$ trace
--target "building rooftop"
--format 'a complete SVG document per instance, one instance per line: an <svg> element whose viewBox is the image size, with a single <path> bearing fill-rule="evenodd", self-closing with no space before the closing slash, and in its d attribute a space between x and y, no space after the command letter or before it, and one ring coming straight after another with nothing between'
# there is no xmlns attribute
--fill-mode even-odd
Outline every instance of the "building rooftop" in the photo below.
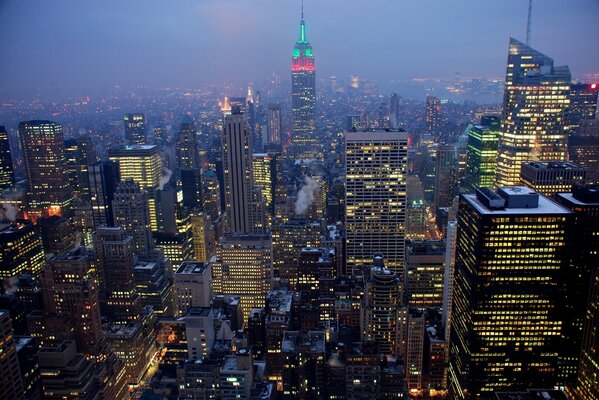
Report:
<svg viewBox="0 0 599 400"><path fill-rule="evenodd" d="M274 290L268 292L266 296L266 303L271 313L283 314L290 313L292 304L293 294L292 292L285 290Z"/></svg>
<svg viewBox="0 0 599 400"><path fill-rule="evenodd" d="M583 206L599 206L599 185L579 185L574 187L572 193L560 193L555 195L567 200L573 204Z"/></svg>
<svg viewBox="0 0 599 400"><path fill-rule="evenodd" d="M565 161L561 161L541 162L534 161L532 162L527 162L523 163L523 167L529 167L542 170L560 169L571 170L578 170L583 168L578 165L570 162Z"/></svg>
<svg viewBox="0 0 599 400"><path fill-rule="evenodd" d="M178 274L204 274L207 269L209 263L190 261L184 261L180 266L175 273Z"/></svg>
<svg viewBox="0 0 599 400"><path fill-rule="evenodd" d="M497 392L495 397L499 400L568 400L568 398L562 391L556 390L534 389L530 389L526 392Z"/></svg>
<svg viewBox="0 0 599 400"><path fill-rule="evenodd" d="M403 140L408 141L408 133L404 131L392 130L361 130L363 131L350 132L346 132L345 135L346 141L362 141L377 140L390 141Z"/></svg>
<svg viewBox="0 0 599 400"><path fill-rule="evenodd" d="M325 331L286 331L284 334L282 344L282 352L287 353L297 353L299 352L315 354L324 354L325 348Z"/></svg>
<svg viewBox="0 0 599 400"><path fill-rule="evenodd" d="M501 196L497 193L493 192L488 189L481 190L477 190L477 194L468 194L462 195L464 199L474 206L481 214L503 215L536 214L569 214L571 211L542 195L540 195L528 188L519 186L517 187L508 187L498 189L503 192L504 196ZM537 198L538 202L535 207L531 206L529 202L519 200L524 200L522 196L531 196ZM528 207L519 207L518 204L529 205ZM485 200L487 197L490 201Z"/></svg>
<svg viewBox="0 0 599 400"><path fill-rule="evenodd" d="M189 308L187 315L188 316L201 317L205 317L209 316L213 308L209 307L191 307L193 308Z"/></svg>

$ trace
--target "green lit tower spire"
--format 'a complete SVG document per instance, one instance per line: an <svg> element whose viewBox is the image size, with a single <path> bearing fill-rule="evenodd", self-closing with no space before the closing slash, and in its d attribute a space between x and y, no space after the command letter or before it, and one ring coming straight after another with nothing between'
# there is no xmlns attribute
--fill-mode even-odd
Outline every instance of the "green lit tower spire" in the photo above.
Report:
<svg viewBox="0 0 599 400"><path fill-rule="evenodd" d="M294 48L292 59L291 71L292 79L292 132L291 153L300 158L311 158L317 155L316 120L316 112L315 107L316 103L315 90L315 66L312 48L306 37L306 27L304 16L303 2L302 0L301 11L301 17L299 37Z"/></svg>

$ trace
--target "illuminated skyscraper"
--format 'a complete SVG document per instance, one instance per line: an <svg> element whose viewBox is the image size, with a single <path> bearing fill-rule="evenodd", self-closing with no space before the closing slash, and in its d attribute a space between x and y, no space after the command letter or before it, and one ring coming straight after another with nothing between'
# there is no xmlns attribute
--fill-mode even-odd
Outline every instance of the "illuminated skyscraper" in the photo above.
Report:
<svg viewBox="0 0 599 400"><path fill-rule="evenodd" d="M381 253L385 258L385 267L403 277L404 250L406 213L407 159L408 134L404 132L390 131L375 131L373 132L347 132L345 148L346 164L346 256L348 273L360 265L370 263L374 254Z"/></svg>
<svg viewBox="0 0 599 400"><path fill-rule="evenodd" d="M8 134L4 126L0 126L0 190L2 190L13 185L15 180L9 140L8 138Z"/></svg>
<svg viewBox="0 0 599 400"><path fill-rule="evenodd" d="M254 184L260 188L265 207L271 215L274 215L274 206L277 171L277 155L269 153L257 153L253 155L253 172Z"/></svg>
<svg viewBox="0 0 599 400"><path fill-rule="evenodd" d="M599 399L599 359L599 267L595 272L591 284L591 290L585 317L582 341L582 349L578 376L577 391L581 399L595 400Z"/></svg>
<svg viewBox="0 0 599 400"><path fill-rule="evenodd" d="M404 284L408 306L422 308L441 308L443 298L444 276L444 269L446 249L444 241L427 240L423 241L417 240L411 240L406 243L406 263L405 267L406 271Z"/></svg>
<svg viewBox="0 0 599 400"><path fill-rule="evenodd" d="M568 66L554 67L553 59L512 38L510 38L503 106L502 130L499 143L497 170L497 186L509 186L519 184L521 164L527 161L562 161L567 159L567 147L568 125L566 119L569 103L571 77Z"/></svg>
<svg viewBox="0 0 599 400"><path fill-rule="evenodd" d="M226 235L220 240L217 250L217 259L213 267L213 290L215 295L234 295L240 297L245 321L253 308L263 308L265 304L266 293L271 289L272 259L272 239L266 235Z"/></svg>
<svg viewBox="0 0 599 400"><path fill-rule="evenodd" d="M302 18L300 24L300 33L299 38L294 48L291 69L292 91L292 153L299 157L311 157L317 153L316 105L315 84L315 63L311 44L307 41L305 24L302 5Z"/></svg>
<svg viewBox="0 0 599 400"><path fill-rule="evenodd" d="M442 118L443 118L442 114L441 103L439 97L435 96L426 96L426 122L427 132L431 135L437 140L440 138L441 134Z"/></svg>
<svg viewBox="0 0 599 400"><path fill-rule="evenodd" d="M282 140L283 136L282 123L281 108L280 104L269 104L267 110L267 143L273 143L280 144Z"/></svg>
<svg viewBox="0 0 599 400"><path fill-rule="evenodd" d="M7 280L13 277L26 273L33 275L37 277L41 272L44 266L45 258L42 241L30 220L29 221L10 224L0 224L0 280Z"/></svg>
<svg viewBox="0 0 599 400"><path fill-rule="evenodd" d="M60 213L61 208L68 204L71 199L71 189L68 182L68 177L65 167L66 162L65 158L62 126L54 122L37 120L19 123L19 133L28 183L28 194L30 205L37 209L45 209L50 207L50 214Z"/></svg>
<svg viewBox="0 0 599 400"><path fill-rule="evenodd" d="M177 158L177 166L180 170L189 169L194 169L198 168L198 146L195 125L192 118L188 115L185 115L181 124L176 146Z"/></svg>
<svg viewBox="0 0 599 400"><path fill-rule="evenodd" d="M480 189L474 194L461 195L458 222L457 250L451 323L449 383L451 399L490 398L494 391L517 390L528 388L551 388L559 384L562 357L567 348L567 340L562 339L569 321L566 311L567 298L563 281L570 271L568 240L573 214L566 208L524 187L506 187L494 192L488 189Z"/></svg>
<svg viewBox="0 0 599 400"><path fill-rule="evenodd" d="M521 183L535 191L549 197L553 197L557 193L571 192L574 185L584 184L586 173L585 169L575 164L563 161L565 162L527 162L522 164L521 173Z"/></svg>
<svg viewBox="0 0 599 400"><path fill-rule="evenodd" d="M595 119L596 116L597 102L599 91L599 84L593 83L579 84L572 84L570 94L570 104L567 113L567 122L571 132L570 134L579 134L578 130L580 126L580 121L587 119Z"/></svg>
<svg viewBox="0 0 599 400"><path fill-rule="evenodd" d="M110 160L118 162L120 178L123 180L132 179L138 184L142 190L147 192L147 198L149 209L151 226L153 231L157 231L158 227L156 211L156 191L161 187L162 169L162 161L158 146L152 145L132 145L110 150L108 153Z"/></svg>
<svg viewBox="0 0 599 400"><path fill-rule="evenodd" d="M468 131L467 160L465 186L468 192L474 192L477 188L494 187L496 176L497 151L501 124L499 118L491 116L482 117L479 125L470 125Z"/></svg>
<svg viewBox="0 0 599 400"><path fill-rule="evenodd" d="M146 144L146 121L145 117L143 113L136 113L134 114L127 114L124 116L125 138L125 145L142 145Z"/></svg>

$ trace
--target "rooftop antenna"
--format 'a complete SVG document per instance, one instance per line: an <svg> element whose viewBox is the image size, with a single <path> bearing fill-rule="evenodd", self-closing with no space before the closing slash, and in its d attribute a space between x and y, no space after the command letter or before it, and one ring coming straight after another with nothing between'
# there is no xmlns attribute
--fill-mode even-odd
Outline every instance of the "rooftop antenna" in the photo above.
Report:
<svg viewBox="0 0 599 400"><path fill-rule="evenodd" d="M304 2L305 1L301 0L301 19L303 22L304 18Z"/></svg>
<svg viewBox="0 0 599 400"><path fill-rule="evenodd" d="M528 14L527 25L526 44L528 46L530 46L531 31L531 27L532 7L532 0L529 0Z"/></svg>

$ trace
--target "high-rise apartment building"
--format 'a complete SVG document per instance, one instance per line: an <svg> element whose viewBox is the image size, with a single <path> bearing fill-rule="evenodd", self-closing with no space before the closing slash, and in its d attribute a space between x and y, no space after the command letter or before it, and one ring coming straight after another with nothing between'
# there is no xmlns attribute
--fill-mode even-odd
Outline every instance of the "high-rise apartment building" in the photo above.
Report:
<svg viewBox="0 0 599 400"><path fill-rule="evenodd" d="M156 212L156 191L161 187L162 169L162 160L158 146L152 145L131 145L109 150L108 155L110 160L118 163L120 179L124 180L128 179L132 179L139 185L141 189L147 192L147 200L149 208L151 227L153 231L158 231L158 226Z"/></svg>
<svg viewBox="0 0 599 400"><path fill-rule="evenodd" d="M0 388L0 398L5 399L11 399L20 400L25 399L25 389L19 366L15 342L9 312L5 310L0 310Z"/></svg>
<svg viewBox="0 0 599 400"><path fill-rule="evenodd" d="M277 178L277 155L270 153L255 153L253 156L253 172L254 184L259 187L265 207L268 212L271 216L274 215L274 209L275 193Z"/></svg>
<svg viewBox="0 0 599 400"><path fill-rule="evenodd" d="M480 189L474 194L460 195L456 264L451 315L450 357L449 378L451 399L489 398L497 391L556 386L560 381L562 358L568 346L562 335L566 333L570 320L567 314L564 279L570 268L569 230L573 215L568 209L525 187L506 187L494 192L489 189Z"/></svg>
<svg viewBox="0 0 599 400"><path fill-rule="evenodd" d="M145 145L147 140L146 135L146 121L144 113L135 113L133 114L126 114L124 117L125 139L125 145Z"/></svg>
<svg viewBox="0 0 599 400"><path fill-rule="evenodd" d="M558 162L526 162L522 164L520 177L522 184L537 192L549 197L553 197L558 193L571 192L573 186L583 184L586 179L586 170L573 163L564 161Z"/></svg>
<svg viewBox="0 0 599 400"><path fill-rule="evenodd" d="M306 35L306 26L302 9L299 38L294 47L291 66L292 100L292 153L299 157L313 157L317 152L317 145L318 143L316 121L315 68L315 62L312 47L308 41Z"/></svg>
<svg viewBox="0 0 599 400"><path fill-rule="evenodd" d="M96 229L102 226L114 226L114 222L112 204L117 186L120 180L118 165L112 161L100 161L89 165L88 170L89 192L93 219L93 224Z"/></svg>
<svg viewBox="0 0 599 400"><path fill-rule="evenodd" d="M568 126L566 118L570 100L570 90L571 78L568 66L555 67L552 59L511 37L509 48L503 105L502 128L499 142L497 172L497 186L509 186L519 184L521 164L527 161L563 161L567 159L567 148Z"/></svg>
<svg viewBox="0 0 599 400"><path fill-rule="evenodd" d="M281 108L280 104L270 104L267 108L266 115L267 113L267 138L266 143L271 143L280 144L283 138L282 119Z"/></svg>
<svg viewBox="0 0 599 400"><path fill-rule="evenodd" d="M49 209L50 214L60 214L62 208L71 201L71 191L65 166L66 162L64 148L62 125L49 121L35 120L19 123L19 134L28 184L28 196L30 205L36 209Z"/></svg>
<svg viewBox="0 0 599 400"><path fill-rule="evenodd" d="M96 154L92 140L89 135L83 135L76 138L71 138L64 141L65 155L65 166L69 180L69 184L72 190L78 193L79 197L87 199L89 198L88 166L96 162L97 160Z"/></svg>
<svg viewBox="0 0 599 400"><path fill-rule="evenodd" d="M14 170L9 141L8 134L4 126L0 126L0 190L2 190L12 186L15 182Z"/></svg>
<svg viewBox="0 0 599 400"><path fill-rule="evenodd" d="M363 264L370 263L374 254L382 253L385 258L385 267L403 277L404 249L406 213L407 158L408 134L404 132L390 131L376 131L372 132L347 132L345 146L346 168L346 215L345 219L346 235L346 258L348 273Z"/></svg>
<svg viewBox="0 0 599 400"><path fill-rule="evenodd" d="M113 196L114 197L112 206L114 225L122 228L133 238L135 255L145 260L153 254L153 244L151 228L151 218L149 209L147 192L141 190L140 185L136 182L130 179L126 179L119 184Z"/></svg>
<svg viewBox="0 0 599 400"><path fill-rule="evenodd" d="M595 272L591 282L591 287L585 317L582 336L582 345L576 390L581 399L595 400L599 399L599 368L599 267Z"/></svg>
<svg viewBox="0 0 599 400"><path fill-rule="evenodd" d="M501 123L499 117L489 116L482 116L479 125L470 125L468 129L467 160L465 184L467 192L474 192L476 189L486 187L493 187L496 179L496 169L499 135L500 135Z"/></svg>
<svg viewBox="0 0 599 400"><path fill-rule="evenodd" d="M215 295L239 295L245 321L250 314L251 309L264 307L266 294L271 289L272 261L272 238L267 235L224 235L218 244L216 262L213 266L213 290Z"/></svg>

